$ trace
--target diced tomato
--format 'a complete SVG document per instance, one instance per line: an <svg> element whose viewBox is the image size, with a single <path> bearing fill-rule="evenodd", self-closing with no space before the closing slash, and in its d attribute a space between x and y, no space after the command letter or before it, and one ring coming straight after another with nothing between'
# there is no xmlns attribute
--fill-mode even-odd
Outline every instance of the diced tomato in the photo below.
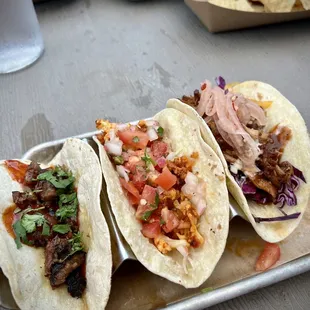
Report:
<svg viewBox="0 0 310 310"><path fill-rule="evenodd" d="M138 149L142 149L146 147L148 143L149 139L148 134L144 132L137 130L133 131L129 129L122 131L118 131L117 134L121 141L127 146L134 147L132 148Z"/></svg>
<svg viewBox="0 0 310 310"><path fill-rule="evenodd" d="M147 178L146 173L138 170L136 170L136 173L132 175L132 182L134 186L138 189L139 193L141 193L145 187Z"/></svg>
<svg viewBox="0 0 310 310"><path fill-rule="evenodd" d="M119 178L121 184L123 188L133 195L135 197L139 199L140 199L140 195L138 190L137 189L133 184L131 181L127 182L122 178Z"/></svg>
<svg viewBox="0 0 310 310"><path fill-rule="evenodd" d="M156 222L148 223L144 223L142 226L142 228L141 233L147 238L154 238L160 235L161 231L160 222L158 221L154 221Z"/></svg>
<svg viewBox="0 0 310 310"><path fill-rule="evenodd" d="M151 152L153 156L153 157L156 161L158 158L162 157L167 154L168 148L168 146L166 142L155 140L151 145Z"/></svg>
<svg viewBox="0 0 310 310"><path fill-rule="evenodd" d="M127 197L131 205L135 207L139 204L140 200L140 198L136 197L128 192L127 195Z"/></svg>
<svg viewBox="0 0 310 310"><path fill-rule="evenodd" d="M142 193L141 198L141 199L145 199L149 204L153 204L155 202L156 190L155 188L148 185L145 185L145 186Z"/></svg>
<svg viewBox="0 0 310 310"><path fill-rule="evenodd" d="M168 190L173 186L175 185L177 181L177 177L171 173L167 167L164 167L162 173L159 175L155 181L155 183L162 187L164 190Z"/></svg>
<svg viewBox="0 0 310 310"><path fill-rule="evenodd" d="M165 232L168 233L179 226L180 222L178 218L174 212L173 212L166 207L161 210L161 214L162 218L165 223L162 227Z"/></svg>
<svg viewBox="0 0 310 310"><path fill-rule="evenodd" d="M256 262L255 269L257 271L264 271L268 269L272 266L279 260L280 256L280 248L277 244L269 243L267 242L262 252L258 258Z"/></svg>

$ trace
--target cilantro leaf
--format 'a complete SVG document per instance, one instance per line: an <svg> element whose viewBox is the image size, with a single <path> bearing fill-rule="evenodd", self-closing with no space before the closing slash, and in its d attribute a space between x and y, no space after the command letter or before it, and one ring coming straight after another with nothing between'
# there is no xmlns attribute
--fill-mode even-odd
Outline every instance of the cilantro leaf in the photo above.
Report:
<svg viewBox="0 0 310 310"><path fill-rule="evenodd" d="M114 156L113 159L115 164L118 165L122 165L124 162L124 158L121 156Z"/></svg>
<svg viewBox="0 0 310 310"><path fill-rule="evenodd" d="M155 166L156 164L152 158L148 155L146 149L145 150L144 155L145 156L140 158L145 162L147 168L148 168L152 165Z"/></svg>
<svg viewBox="0 0 310 310"><path fill-rule="evenodd" d="M47 236L51 235L50 234L50 228L48 223L46 222L48 221L44 221L42 231L42 235Z"/></svg>
<svg viewBox="0 0 310 310"><path fill-rule="evenodd" d="M202 293L206 293L211 291L214 289L211 287L207 287L209 288L205 288L201 290Z"/></svg>
<svg viewBox="0 0 310 310"><path fill-rule="evenodd" d="M76 192L74 192L70 194L61 194L59 197L59 208L56 212L56 216L60 218L61 222L62 221L67 218L76 216L77 212L78 205L78 201Z"/></svg>
<svg viewBox="0 0 310 310"><path fill-rule="evenodd" d="M147 221L154 211L158 208L159 204L160 201L158 192L156 192L155 196L155 200L154 204L151 204L150 207L152 207L152 210L149 210L144 213L141 218L142 220Z"/></svg>
<svg viewBox="0 0 310 310"><path fill-rule="evenodd" d="M45 220L44 215L39 213L34 213L36 214L24 214L21 219L21 225L23 226L27 233L31 233L35 231L36 230L36 226L41 226L44 224Z"/></svg>
<svg viewBox="0 0 310 310"><path fill-rule="evenodd" d="M132 140L134 143L138 143L140 140L138 136L134 136Z"/></svg>
<svg viewBox="0 0 310 310"><path fill-rule="evenodd" d="M82 234L79 232L75 234L74 234L71 240L70 238L69 241L71 243L72 249L70 255L71 255L76 252L78 251L82 251L84 249L81 241Z"/></svg>
<svg viewBox="0 0 310 310"><path fill-rule="evenodd" d="M78 193L74 192L70 194L61 194L59 197L59 206L62 207L64 203L65 204L69 203L76 199L77 199L77 194Z"/></svg>
<svg viewBox="0 0 310 310"><path fill-rule="evenodd" d="M14 239L18 250L19 249L23 246L22 245L20 239L20 238L26 243L28 242L26 229L23 226L20 219L12 225L16 238Z"/></svg>
<svg viewBox="0 0 310 310"><path fill-rule="evenodd" d="M54 168L56 169L46 171L38 175L37 180L45 180L50 182L55 188L59 189L63 189L75 182L75 179L69 171L67 174L67 172L63 170L60 166L58 166Z"/></svg>
<svg viewBox="0 0 310 310"><path fill-rule="evenodd" d="M165 225L166 223L161 217L160 221L160 225Z"/></svg>
<svg viewBox="0 0 310 310"><path fill-rule="evenodd" d="M161 127L158 127L157 132L158 136L162 138L164 133L164 131L163 127L159 126Z"/></svg>
<svg viewBox="0 0 310 310"><path fill-rule="evenodd" d="M150 211L146 211L141 217L141 218L143 221L147 221L149 219L153 212L153 210L148 210Z"/></svg>
<svg viewBox="0 0 310 310"><path fill-rule="evenodd" d="M52 230L61 234L65 234L69 232L70 231L71 231L70 225L68 224L57 224L53 226L52 229Z"/></svg>

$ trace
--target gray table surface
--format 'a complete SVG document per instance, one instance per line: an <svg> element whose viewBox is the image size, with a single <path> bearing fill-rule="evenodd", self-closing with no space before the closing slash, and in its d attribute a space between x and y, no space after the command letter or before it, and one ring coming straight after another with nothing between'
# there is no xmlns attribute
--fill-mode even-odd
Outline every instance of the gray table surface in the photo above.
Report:
<svg viewBox="0 0 310 310"><path fill-rule="evenodd" d="M277 88L296 105L310 127L309 91L310 65L310 21L303 21L235 32L214 35L209 33L182 1L148 1L140 3L131 3L125 0L78 0L74 1L57 1L38 5L37 10L45 43L45 54L34 66L15 74L0 76L0 158L18 158L31 147L39 143L95 130L94 120L99 117L122 121L127 121L151 116L165 106L165 102L169 98L191 92L205 78L213 79L216 75L222 75L229 81L238 81L254 79L268 82ZM221 304L211 309L310 309L310 272Z"/></svg>

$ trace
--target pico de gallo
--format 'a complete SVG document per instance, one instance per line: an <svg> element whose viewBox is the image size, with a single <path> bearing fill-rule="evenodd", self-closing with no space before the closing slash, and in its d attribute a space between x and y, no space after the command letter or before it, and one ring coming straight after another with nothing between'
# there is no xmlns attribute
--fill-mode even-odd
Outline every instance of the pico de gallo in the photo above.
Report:
<svg viewBox="0 0 310 310"><path fill-rule="evenodd" d="M187 272L186 265L189 260L189 249L201 247L204 242L204 238L198 230L198 222L206 207L206 183L193 172L193 168L199 157L198 153L194 152L189 156L185 156L172 151L163 129L157 121L151 120L140 120L137 125L112 123L104 120L96 120L96 128L102 131L97 137L103 145L119 176L119 180L124 192L132 206L136 210L135 215L137 220L141 222L142 227L141 231L144 237L148 238L163 255L175 250L179 251L183 257L183 269Z"/></svg>

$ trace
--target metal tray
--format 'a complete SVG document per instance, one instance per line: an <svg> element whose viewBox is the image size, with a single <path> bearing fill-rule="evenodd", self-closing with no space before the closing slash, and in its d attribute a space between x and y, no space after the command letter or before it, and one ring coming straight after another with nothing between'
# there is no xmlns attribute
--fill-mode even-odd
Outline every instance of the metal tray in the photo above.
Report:
<svg viewBox="0 0 310 310"><path fill-rule="evenodd" d="M154 307L177 310L182 309L202 309L250 292L297 275L310 270L310 255L303 256L266 272L247 277L241 280L221 286L209 292L203 294L195 292L186 298L181 297L185 295L178 295L178 298L167 303L162 304L155 303ZM118 228L114 217L112 213L105 189L104 183L101 195L101 201L102 209L106 218L110 231L112 240L113 266L113 273L126 261L132 261L136 259L130 248L122 236ZM34 160L43 163L48 163L61 148L66 139L60 139L35 146L25 153L22 159ZM92 146L96 153L98 154L97 146L91 137L99 132L95 131L76 136ZM237 217L244 217L235 201L231 198L230 203L230 219ZM153 308L150 301L146 308L151 309ZM155 277L154 281L159 281L160 277ZM144 307L139 306L138 309L144 309Z"/></svg>

